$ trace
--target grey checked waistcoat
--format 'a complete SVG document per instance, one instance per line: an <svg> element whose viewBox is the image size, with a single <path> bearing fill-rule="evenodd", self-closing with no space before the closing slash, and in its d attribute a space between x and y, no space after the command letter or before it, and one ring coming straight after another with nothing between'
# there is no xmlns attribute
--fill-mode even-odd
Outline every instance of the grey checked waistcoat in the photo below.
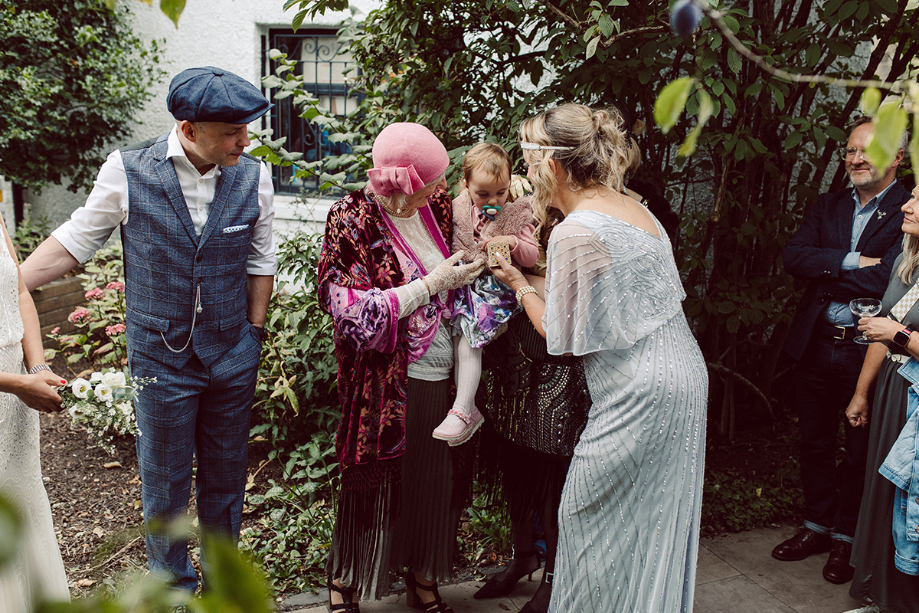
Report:
<svg viewBox="0 0 919 613"><path fill-rule="evenodd" d="M125 259L127 342L129 350L180 369L195 354L205 366L210 366L239 341L242 333L247 332L247 264L253 228L259 216L258 190L260 163L242 155L237 166L222 168L206 225L198 238L171 159L167 159L167 138L165 134L151 145L121 151L127 176L129 199L128 222L121 227ZM176 350L186 346L194 319L194 332L189 346L177 354L169 350L163 340Z"/></svg>

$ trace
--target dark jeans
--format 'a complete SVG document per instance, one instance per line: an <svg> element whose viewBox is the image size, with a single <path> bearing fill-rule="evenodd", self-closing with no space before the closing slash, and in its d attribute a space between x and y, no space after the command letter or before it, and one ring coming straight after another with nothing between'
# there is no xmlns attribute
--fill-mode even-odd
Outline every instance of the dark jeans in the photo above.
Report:
<svg viewBox="0 0 919 613"><path fill-rule="evenodd" d="M805 521L835 534L850 538L854 535L863 488L868 441L868 428L852 428L844 418L844 412L854 392L865 354L865 347L850 340L838 341L821 335L816 331L796 368L796 391L794 403L799 419L801 438L800 460L805 501ZM844 421L845 435L845 458L837 465L837 442L840 420Z"/></svg>
<svg viewBox="0 0 919 613"><path fill-rule="evenodd" d="M188 506L194 456L197 461L196 499L201 527L234 539L238 538L246 479L248 434L261 344L255 333L247 329L236 346L208 369L194 356L181 370L152 360L136 352L130 356L132 376L156 377L157 381L144 388L136 403L137 424L141 433L137 438L137 449L142 486L144 521L173 518L184 514ZM148 530L146 537L148 565L151 573L173 581L177 587L194 592L199 581L188 555L186 538L152 533ZM202 558L202 567L207 571L206 560Z"/></svg>

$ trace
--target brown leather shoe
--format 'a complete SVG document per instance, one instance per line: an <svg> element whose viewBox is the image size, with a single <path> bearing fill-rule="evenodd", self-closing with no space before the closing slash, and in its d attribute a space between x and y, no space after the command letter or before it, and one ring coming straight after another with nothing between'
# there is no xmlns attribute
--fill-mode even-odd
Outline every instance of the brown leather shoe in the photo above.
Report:
<svg viewBox="0 0 919 613"><path fill-rule="evenodd" d="M852 543L834 539L827 562L823 569L823 576L827 582L835 584L843 584L848 582L852 579L854 572L854 568L849 564L852 547Z"/></svg>
<svg viewBox="0 0 919 613"><path fill-rule="evenodd" d="M811 555L828 551L833 543L830 535L823 535L803 526L796 535L784 541L773 549L772 556L776 559L783 561L797 561L805 559Z"/></svg>

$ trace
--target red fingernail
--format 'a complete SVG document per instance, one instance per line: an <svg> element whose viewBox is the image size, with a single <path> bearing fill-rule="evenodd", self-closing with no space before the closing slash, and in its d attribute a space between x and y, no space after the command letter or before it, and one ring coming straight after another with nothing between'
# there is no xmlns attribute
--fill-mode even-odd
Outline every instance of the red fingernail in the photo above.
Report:
<svg viewBox="0 0 919 613"><path fill-rule="evenodd" d="M62 385L66 384L66 380L60 380L61 385Z"/></svg>

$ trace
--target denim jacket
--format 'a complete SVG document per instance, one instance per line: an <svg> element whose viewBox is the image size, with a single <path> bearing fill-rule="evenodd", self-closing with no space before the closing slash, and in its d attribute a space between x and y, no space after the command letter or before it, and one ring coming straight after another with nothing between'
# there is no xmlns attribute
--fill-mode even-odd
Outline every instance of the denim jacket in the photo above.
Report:
<svg viewBox="0 0 919 613"><path fill-rule="evenodd" d="M915 576L919 575L919 435L919 411L916 410L919 405L919 361L911 357L897 372L911 383L908 393L907 421L883 464L879 469L879 473L893 483L896 487L892 530L895 544L895 565L901 572Z"/></svg>

